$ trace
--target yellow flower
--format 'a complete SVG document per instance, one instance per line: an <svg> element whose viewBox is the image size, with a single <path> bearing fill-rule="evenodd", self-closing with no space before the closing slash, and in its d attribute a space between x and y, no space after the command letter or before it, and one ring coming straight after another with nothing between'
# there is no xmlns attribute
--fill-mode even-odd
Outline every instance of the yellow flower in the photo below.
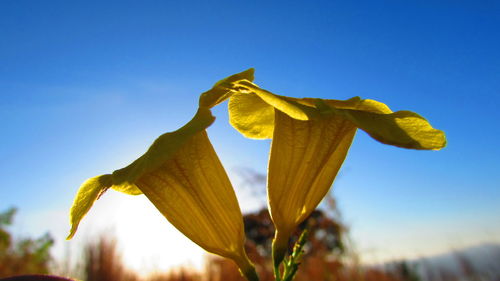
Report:
<svg viewBox="0 0 500 281"><path fill-rule="evenodd" d="M211 144L205 130L215 119L209 109L221 101L228 90L226 84L242 79L253 80L253 71L248 71L227 78L219 82L209 91L200 96L200 106L194 118L179 130L165 134L156 139L147 152L125 168L117 170L110 174L103 175L89 179L79 189L70 212L71 229L68 240L74 235L81 220L101 194L110 188L132 195L144 194L173 225L191 240L209 252L231 259L238 265L243 275L250 281L258 280L254 267L248 258L244 249L245 238L242 215L234 191L226 173Z"/></svg>
<svg viewBox="0 0 500 281"><path fill-rule="evenodd" d="M346 156L355 134L357 128L364 130L373 138L383 143L405 148L435 150L442 148L446 143L444 132L435 129L422 117L415 113L408 111L392 112L385 104L372 100L363 100L358 97L343 101L339 100L326 100L307 98L299 99L277 95L262 89L249 81L239 81L232 86L239 91L230 97L229 108L230 124L246 137L258 139L272 138L268 172L268 200L271 216L276 228L275 238L273 242L273 256L275 267L279 265L286 252L290 235L296 228L317 206L329 190Z"/></svg>

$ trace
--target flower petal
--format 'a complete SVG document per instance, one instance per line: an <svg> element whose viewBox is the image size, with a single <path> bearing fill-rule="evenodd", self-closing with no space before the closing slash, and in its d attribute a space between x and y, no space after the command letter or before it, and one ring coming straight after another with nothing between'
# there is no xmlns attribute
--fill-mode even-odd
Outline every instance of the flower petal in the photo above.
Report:
<svg viewBox="0 0 500 281"><path fill-rule="evenodd" d="M366 132L375 139L383 143L404 148L423 150L438 150L446 146L446 138L444 132L433 128L425 118L411 111L402 111L386 114L382 114L359 110L346 110L340 109L334 111L352 122L358 127Z"/></svg>
<svg viewBox="0 0 500 281"><path fill-rule="evenodd" d="M257 280L254 267L248 258L244 249L245 240L242 215L236 197L226 173L215 152L209 140L205 130L215 119L208 108L201 107L193 119L183 127L174 132L164 134L157 139L144 155L125 168L116 171L111 175L106 175L90 179L81 187L71 211L72 228L68 239L74 235L79 222L88 211L99 195L110 187L119 191L131 194L136 194L138 190L143 193L172 224L190 239L208 251L234 260L240 268L241 272L250 280Z"/></svg>
<svg viewBox="0 0 500 281"><path fill-rule="evenodd" d="M392 113L392 111L388 106L383 103L373 100L367 99L365 99L360 101L360 102L355 109L370 112L383 114L387 114Z"/></svg>
<svg viewBox="0 0 500 281"><path fill-rule="evenodd" d="M115 185L111 186L112 189L129 195L139 195L143 194L141 190L134 184L130 184L124 183L120 185Z"/></svg>
<svg viewBox="0 0 500 281"><path fill-rule="evenodd" d="M145 154L126 167L115 171L111 174L90 179L81 186L71 210L72 227L68 239L73 236L80 221L100 195L110 187L118 191L134 195L143 193L172 224L189 238L207 251L232 259L239 267L242 274L250 281L257 281L258 277L252 264L246 254L244 247L245 238L243 224L243 218L233 189L225 171L207 136L205 129L212 124L215 119L211 113L210 108L222 102L235 92L234 83L242 81L251 83L253 79L253 68L231 76L216 83L213 88L200 96L198 111L191 121L177 131L164 134L157 138Z"/></svg>
<svg viewBox="0 0 500 281"><path fill-rule="evenodd" d="M446 146L446 139L443 132L432 127L426 119L416 113L408 111L392 112L388 106L375 100L362 100L358 96L345 101L337 100L325 100L310 98L300 99L280 96L267 91L248 81L240 81L236 84L240 91L239 95L234 93L229 105L230 122L234 128L247 137L259 139L270 137L274 125L270 106L285 113L296 120L310 120L318 118L318 113L327 108L332 112L352 122L365 131L371 136L382 143L407 148L425 150L438 150ZM256 96L260 97L261 101L257 100Z"/></svg>
<svg viewBox="0 0 500 281"><path fill-rule="evenodd" d="M139 178L136 184L163 215L180 231L207 251L243 262L246 258L243 246L245 239L244 235L242 215L234 192L230 182L211 144L205 131L196 134L167 161L155 170L145 174Z"/></svg>
<svg viewBox="0 0 500 281"><path fill-rule="evenodd" d="M318 111L312 107L302 103L297 99L277 95L262 89L248 81L241 81L234 86L240 91L231 95L228 107L230 123L233 127L246 137L256 139L267 139L272 137L274 126L274 110L277 109L298 120L309 120L318 117Z"/></svg>
<svg viewBox="0 0 500 281"><path fill-rule="evenodd" d="M99 195L110 187L116 190L127 194L136 195L143 193L135 184L136 180L143 175L156 169L169 159L192 137L198 133L205 130L215 119L211 114L210 110L206 108L200 108L194 118L184 126L175 132L167 133L159 137L148 150L147 152L127 167L113 172L113 174L100 176L89 179L80 187L70 212L70 219L72 227L68 239L70 239L76 232L78 224L88 211Z"/></svg>
<svg viewBox="0 0 500 281"><path fill-rule="evenodd" d="M249 94L253 93L258 96L264 101L268 104L285 113L291 117L295 119L302 120L309 120L313 118L317 117L317 110L309 106L302 104L299 99L292 98L278 95L270 92L266 90L262 89L253 83L246 81L240 81L237 83L235 83L234 87L238 88L239 91L243 93L245 92Z"/></svg>
<svg viewBox="0 0 500 281"><path fill-rule="evenodd" d="M275 266L280 264L288 248L288 239L297 226L314 210L329 190L346 156L355 134L356 128L351 122L333 114L326 114L321 118L306 121L296 120L281 112L276 109L275 120L275 125L269 161L267 190L271 216L276 228L275 238L273 242L273 258Z"/></svg>
<svg viewBox="0 0 500 281"><path fill-rule="evenodd" d="M313 211L330 188L337 173L346 155L354 136L356 128L352 123L338 116L329 115L319 119L304 121L294 119L276 110L275 121L275 128L270 153L268 181L268 195L271 214L277 228L286 231L291 231Z"/></svg>
<svg viewBox="0 0 500 281"><path fill-rule="evenodd" d="M266 103L258 96L253 94L235 93L230 98L228 105L230 124L242 134L246 137L256 139L268 139L272 137L274 126L274 107Z"/></svg>
<svg viewBox="0 0 500 281"><path fill-rule="evenodd" d="M113 185L119 188L126 189L130 185L135 183L137 179L143 175L156 169L169 159L192 137L205 129L212 124L215 119L208 108L199 108L198 111L191 121L181 128L176 131L164 134L157 138L145 154L140 157L127 167L113 172Z"/></svg>
<svg viewBox="0 0 500 281"><path fill-rule="evenodd" d="M376 113L385 114L392 113L389 107L383 103L374 100L366 99L362 99L359 97L354 97L347 100L337 100L325 99L327 100L320 99L304 98L299 100L306 102L312 106L318 106L318 101L326 104L331 107L339 109L352 109L366 111Z"/></svg>
<svg viewBox="0 0 500 281"><path fill-rule="evenodd" d="M71 239L76 232L79 224L81 220L87 213L90 209L95 201L112 185L112 176L108 174L91 178L84 182L79 189L75 198L72 206L70 212L70 217L71 229L67 239Z"/></svg>
<svg viewBox="0 0 500 281"><path fill-rule="evenodd" d="M199 100L199 106L204 107L211 108L220 103L226 100L234 91L232 83L243 80L253 81L254 77L254 68L249 69L244 71L230 76L217 82L210 90L201 94Z"/></svg>

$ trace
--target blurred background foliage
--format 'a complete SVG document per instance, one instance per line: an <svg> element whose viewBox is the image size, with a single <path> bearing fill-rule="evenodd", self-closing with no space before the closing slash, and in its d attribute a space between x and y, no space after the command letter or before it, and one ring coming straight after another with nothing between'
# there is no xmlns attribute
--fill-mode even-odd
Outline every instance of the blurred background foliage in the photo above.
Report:
<svg viewBox="0 0 500 281"><path fill-rule="evenodd" d="M50 264L52 260L50 253L50 249L54 242L50 235L46 234L41 237L34 239L30 238L14 239L7 229L13 223L15 215L17 211L14 207L0 213L0 277L6 277L14 275L27 274L46 274L50 272Z"/></svg>
<svg viewBox="0 0 500 281"><path fill-rule="evenodd" d="M307 227L310 231L309 240L305 247L305 254L295 281L313 280L318 281L487 281L500 281L500 246L492 246L490 260L487 266L478 266L477 261L462 252L451 253L455 266L441 262L437 259L399 261L375 266L361 265L349 238L348 229L343 222L333 199L329 197L327 209L314 211L307 220L299 226L292 240L297 239L302 230ZM5 277L23 274L55 274L68 277L91 281L189 281L193 280L212 281L244 281L236 267L231 261L214 256L207 257L204 270L198 271L187 267L173 269L168 272L156 272L146 277L127 268L122 261L115 239L108 234L86 244L83 250L83 256L79 262L68 267L63 261L56 261L51 258L50 252L53 241L48 234L36 239L28 238L15 239L7 228L12 225L17 210L12 208L0 213L0 277ZM252 260L256 263L262 281L273 281L270 246L274 231L273 225L266 209L244 215L247 240L246 247Z"/></svg>

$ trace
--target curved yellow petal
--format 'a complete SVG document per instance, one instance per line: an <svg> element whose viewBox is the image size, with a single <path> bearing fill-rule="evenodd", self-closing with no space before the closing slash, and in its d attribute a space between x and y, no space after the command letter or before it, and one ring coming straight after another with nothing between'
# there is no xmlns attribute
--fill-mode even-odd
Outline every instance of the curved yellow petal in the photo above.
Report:
<svg viewBox="0 0 500 281"><path fill-rule="evenodd" d="M191 137L200 132L205 130L215 119L211 114L210 110L205 108L200 108L194 118L184 126L175 132L167 133L159 137L148 150L147 152L127 167L113 172L113 174L100 176L88 179L80 188L75 199L72 207L70 213L72 228L68 238L70 238L75 234L79 221L83 218L99 195L110 187L118 191L128 194L135 195L142 194L142 191L136 186L135 181L145 173L149 172L156 169L173 156L179 148L183 146Z"/></svg>
<svg viewBox="0 0 500 281"><path fill-rule="evenodd" d="M347 100L330 100L328 99L324 100L320 100L329 106L334 108L341 109L352 109L370 112L383 114L392 113L389 107L383 103L374 100L366 99L362 99L358 97L354 97ZM318 99L315 99L317 105Z"/></svg>
<svg viewBox="0 0 500 281"><path fill-rule="evenodd" d="M230 182L211 144L205 131L196 134L169 159L156 169L140 177L136 183L148 198L171 223L184 234L207 251L235 260L240 265L249 263L244 250L244 243L245 239L242 216L236 197Z"/></svg>
<svg viewBox="0 0 500 281"><path fill-rule="evenodd" d="M272 137L268 174L268 197L271 216L276 227L275 239L273 241L273 259L277 267L283 258L288 246L288 239L291 233L317 206L328 191L345 158L357 128L363 129L380 142L405 148L424 149L439 149L445 146L446 142L443 132L435 129L422 117L415 113L407 111L392 112L388 106L375 100L363 100L357 97L346 100L326 100L311 98L300 99L280 96L267 91L248 81L238 81L234 86L239 92L232 95L229 104L230 124L246 137L261 139Z"/></svg>
<svg viewBox="0 0 500 281"><path fill-rule="evenodd" d="M115 185L111 186L112 189L129 195L139 195L143 194L141 190L134 184L128 183L124 183L120 185Z"/></svg>
<svg viewBox="0 0 500 281"><path fill-rule="evenodd" d="M317 107L318 103L318 100L320 100L332 107L339 108L351 109L355 109L359 106L362 101L360 97L354 97L347 100L329 100L331 99L326 100L315 98L295 98L296 101L305 105L312 107Z"/></svg>
<svg viewBox="0 0 500 281"><path fill-rule="evenodd" d="M237 130L246 137L256 139L267 139L272 137L274 126L274 107L268 104L256 95L252 94L234 93L230 99L228 104L229 118L230 124Z"/></svg>
<svg viewBox="0 0 500 281"><path fill-rule="evenodd" d="M427 120L421 116L413 112L407 111L399 111L387 114L382 114L358 110L335 110L340 114L355 124L356 126L365 131L373 138L383 143L404 148L423 150L438 150L446 146L446 138L444 132L433 128Z"/></svg>
<svg viewBox="0 0 500 281"><path fill-rule="evenodd" d="M291 117L295 119L302 120L309 120L317 117L317 110L309 106L300 103L298 99L281 96L270 92L266 90L262 89L256 85L248 81L239 81L241 82L235 83L235 87L239 89L240 92L245 92L249 94L254 94L260 97L264 101L275 108L285 113Z"/></svg>
<svg viewBox="0 0 500 281"><path fill-rule="evenodd" d="M272 115L273 109L278 110L297 120L310 120L317 119L320 112L325 110L321 108L329 108L331 113L336 114L350 121L380 142L387 144L405 148L425 150L438 150L446 146L445 134L441 131L433 128L426 119L415 113L408 111L392 112L388 106L378 101L356 97L344 101L338 100L325 100L310 98L300 99L280 96L267 91L248 81L238 81L235 87L239 89L240 93L234 94L229 106L230 122L232 126L245 136L258 139L269 138L274 126Z"/></svg>
<svg viewBox="0 0 500 281"><path fill-rule="evenodd" d="M370 112L383 114L387 114L392 113L392 111L388 106L383 103L374 100L368 99L363 99L365 100L361 100L357 107L353 109L355 109Z"/></svg>
<svg viewBox="0 0 500 281"><path fill-rule="evenodd" d="M256 139L265 139L272 138L272 134L274 129L274 113L275 109L283 112L293 118L300 120L308 120L320 117L317 110L306 103L302 103L297 99L277 95L262 89L248 81L240 81L233 86L240 91L232 94L228 106L230 124L237 130L246 137Z"/></svg>
<svg viewBox="0 0 500 281"><path fill-rule="evenodd" d="M67 239L71 239L76 232L79 224L81 220L87 213L90 209L95 201L112 185L112 176L108 174L91 178L87 180L82 184L77 193L70 211L70 219L71 229Z"/></svg>
<svg viewBox="0 0 500 281"><path fill-rule="evenodd" d="M277 110L275 116L275 127L271 147L268 172L268 199L271 216L277 230L273 250L274 254L278 256L287 249L288 238L295 229L318 205L330 188L337 173L345 158L357 128L351 122L333 114L329 114L317 119L306 121L296 120ZM281 262L282 256L277 258Z"/></svg>
<svg viewBox="0 0 500 281"><path fill-rule="evenodd" d="M214 106L226 100L234 92L233 83L241 80L254 81L254 68L249 69L244 71L230 76L217 82L210 90L201 94L199 100L199 106L202 107L212 108Z"/></svg>
<svg viewBox="0 0 500 281"><path fill-rule="evenodd" d="M162 165L165 161L169 159L192 137L199 132L204 130L213 123L215 119L208 108L199 108L193 119L184 126L176 131L164 134L157 138L145 154L140 157L131 164L124 168L113 172L113 185L118 186L127 186L135 183L137 179L143 175L156 169Z"/></svg>
<svg viewBox="0 0 500 281"><path fill-rule="evenodd" d="M240 73L235 74L223 79L219 81L208 91L201 94L199 103L201 107L205 108L202 114L205 119L209 115L206 109L214 106L226 100L230 95L233 91L230 91L232 86L231 84L240 80L244 80L253 81L254 77L254 69L250 68ZM139 195L143 193L133 184L129 182L120 181L115 183L111 188L115 190L126 194L133 195ZM202 118L197 118L198 122ZM192 123L187 126L192 126L193 121Z"/></svg>
<svg viewBox="0 0 500 281"><path fill-rule="evenodd" d="M136 194L138 190L144 194L170 222L190 239L208 251L232 259L239 266L242 273L250 280L258 280L254 267L248 258L244 249L245 240L242 215L235 195L230 182L208 138L205 129L213 122L214 118L208 108L202 107L198 111L194 118L179 130L160 136L152 145L147 152L127 167L116 171L111 175L105 175L90 179L81 187L71 211L72 228L69 238L73 236L80 221L101 193L110 187L119 191L131 194Z"/></svg>
<svg viewBox="0 0 500 281"><path fill-rule="evenodd" d="M104 175L88 179L81 186L76 196L70 212L71 230L68 240L75 234L79 223L100 195L109 188L128 194L137 195L143 193L135 183L142 175L155 170L173 157L176 152L188 141L195 135L205 130L215 119L211 114L210 110L206 108L200 108L191 121L178 130L161 136L155 141L145 154L140 157L130 165L122 169L114 171L112 175Z"/></svg>

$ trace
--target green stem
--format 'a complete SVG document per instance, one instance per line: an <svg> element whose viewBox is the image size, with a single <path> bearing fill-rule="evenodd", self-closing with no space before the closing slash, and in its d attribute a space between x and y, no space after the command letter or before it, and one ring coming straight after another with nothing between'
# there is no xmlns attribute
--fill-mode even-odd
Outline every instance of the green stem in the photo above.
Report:
<svg viewBox="0 0 500 281"><path fill-rule="evenodd" d="M282 281L281 278L280 267L279 263L278 265L274 264L273 270L274 268L274 273L275 281Z"/></svg>
<svg viewBox="0 0 500 281"><path fill-rule="evenodd" d="M287 232L280 231L276 231L275 236L272 243L272 255L274 268L276 274L276 270L279 274L279 269L280 265L284 259L286 254L288 250L288 245L290 234Z"/></svg>
<svg viewBox="0 0 500 281"><path fill-rule="evenodd" d="M297 273L302 257L304 253L303 248L307 240L308 232L306 228L301 234L299 238L296 242L292 253L289 257L284 260L284 268L282 281L292 281Z"/></svg>

